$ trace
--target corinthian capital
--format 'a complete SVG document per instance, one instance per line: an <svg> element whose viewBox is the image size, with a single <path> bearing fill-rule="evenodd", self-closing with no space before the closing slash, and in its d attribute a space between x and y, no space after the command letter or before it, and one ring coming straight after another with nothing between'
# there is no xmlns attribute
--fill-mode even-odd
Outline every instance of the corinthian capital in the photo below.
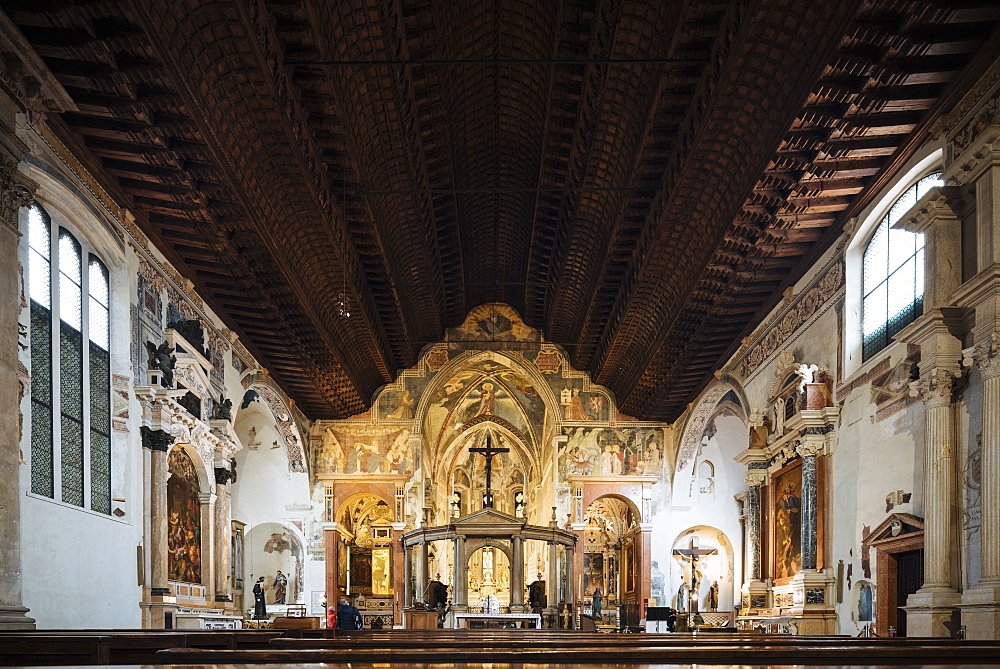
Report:
<svg viewBox="0 0 1000 669"><path fill-rule="evenodd" d="M0 160L0 220L17 230L17 215L20 207L30 205L34 198L31 185L17 170L18 161L8 156L3 156Z"/></svg>
<svg viewBox="0 0 1000 669"><path fill-rule="evenodd" d="M764 483L767 478L766 472L757 470L755 471L751 471L747 473L744 480L747 487L760 486Z"/></svg>
<svg viewBox="0 0 1000 669"><path fill-rule="evenodd" d="M942 368L935 368L921 378L910 383L910 397L920 397L928 407L935 407L951 405L952 400L952 393L955 381L958 374L950 370Z"/></svg>
<svg viewBox="0 0 1000 669"><path fill-rule="evenodd" d="M796 451L801 457L814 456L820 455L823 452L825 444L823 442L809 441L802 441L797 444Z"/></svg>
<svg viewBox="0 0 1000 669"><path fill-rule="evenodd" d="M1000 376L1000 334L994 333L972 347L963 350L963 366L968 367L977 366L981 374L984 379L993 378Z"/></svg>

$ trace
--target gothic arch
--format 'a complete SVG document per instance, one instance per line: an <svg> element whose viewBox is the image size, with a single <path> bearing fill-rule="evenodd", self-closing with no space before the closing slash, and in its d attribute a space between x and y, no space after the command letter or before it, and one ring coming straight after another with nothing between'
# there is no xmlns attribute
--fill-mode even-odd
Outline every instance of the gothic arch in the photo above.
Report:
<svg viewBox="0 0 1000 669"><path fill-rule="evenodd" d="M281 441L288 463L290 473L307 473L304 443L300 432L295 422L292 411L284 399L282 394L268 383L258 380L250 383L245 389L244 397L236 408L234 422L239 419L241 414L250 408L247 397L250 392L255 393L263 405L271 414L278 432L282 437Z"/></svg>
<svg viewBox="0 0 1000 669"><path fill-rule="evenodd" d="M728 393L732 392L738 400L738 404L745 418L747 414L747 404L744 390L731 378L726 381L719 381L709 386L694 404L684 424L683 432L678 447L675 466L671 476L685 466L690 460L696 456L702 435L704 431L714 417L717 409Z"/></svg>

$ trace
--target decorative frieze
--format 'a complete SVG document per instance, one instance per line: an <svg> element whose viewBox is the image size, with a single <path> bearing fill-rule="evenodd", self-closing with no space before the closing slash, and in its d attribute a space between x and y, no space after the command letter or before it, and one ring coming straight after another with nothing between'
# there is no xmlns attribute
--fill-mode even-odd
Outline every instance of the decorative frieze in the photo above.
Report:
<svg viewBox="0 0 1000 669"><path fill-rule="evenodd" d="M794 298L758 330L754 338L745 340L746 348L742 354L738 353L736 362L731 368L734 375L745 380L754 374L773 354L784 346L798 329L820 313L823 309L841 290L845 284L844 262L838 259L822 273L799 295Z"/></svg>

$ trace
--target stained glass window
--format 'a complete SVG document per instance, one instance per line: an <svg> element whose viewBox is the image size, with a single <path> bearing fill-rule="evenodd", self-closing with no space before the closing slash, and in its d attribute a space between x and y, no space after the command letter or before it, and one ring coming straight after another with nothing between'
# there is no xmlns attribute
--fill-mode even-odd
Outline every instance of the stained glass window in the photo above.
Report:
<svg viewBox="0 0 1000 669"><path fill-rule="evenodd" d="M107 268L96 256L86 254L83 245L68 229L55 227L43 208L34 205L28 212L28 283L31 300L31 407L31 489L34 493L107 514L111 513L110 363L110 294Z"/></svg>
<svg viewBox="0 0 1000 669"><path fill-rule="evenodd" d="M879 223L864 253L863 268L863 300L862 304L863 360L867 359L890 344L893 336L922 314L923 299L924 241L922 234L891 228L931 188L944 184L939 174L931 174L917 181L896 200Z"/></svg>

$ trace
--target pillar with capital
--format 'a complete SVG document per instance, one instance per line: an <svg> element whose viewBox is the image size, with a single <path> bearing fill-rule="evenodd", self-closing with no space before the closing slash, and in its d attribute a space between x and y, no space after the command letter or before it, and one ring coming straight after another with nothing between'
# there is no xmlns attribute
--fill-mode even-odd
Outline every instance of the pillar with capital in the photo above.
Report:
<svg viewBox="0 0 1000 669"><path fill-rule="evenodd" d="M896 340L920 346L920 378L910 383L910 394L923 400L925 409L923 507L925 524L924 547L924 584L906 600L907 634L913 636L950 636L957 614L959 575L957 555L959 524L956 482L957 472L957 440L953 396L955 382L961 375L962 348L960 338L963 334L962 313L954 307L954 293L962 285L961 218L958 214L963 206L961 188L937 187L930 190L913 208L910 215L897 222L894 227L924 234L924 291L923 314L896 335Z"/></svg>
<svg viewBox="0 0 1000 669"><path fill-rule="evenodd" d="M467 558L466 537L463 535L456 535L454 540L455 544L454 555L453 596L453 602L452 609L456 612L463 612L468 611L467 594L468 583L467 566L468 556Z"/></svg>
<svg viewBox="0 0 1000 669"><path fill-rule="evenodd" d="M148 540L147 549L149 564L149 588L146 606L149 612L146 622L150 628L160 629L165 627L165 613L173 608L168 600L170 593L167 576L168 534L167 499L167 454L173 442L173 436L162 430L154 430L146 426L140 428L143 449L148 452L149 467L146 485L149 503L148 510Z"/></svg>
<svg viewBox="0 0 1000 669"><path fill-rule="evenodd" d="M512 549L510 591L510 609L511 613L523 613L525 609L523 600L525 588L524 579L524 565L523 538L519 535L515 535L511 537Z"/></svg>
<svg viewBox="0 0 1000 669"><path fill-rule="evenodd" d="M979 370L982 381L982 439L981 462L981 571L979 581L963 593L960 606L962 623L966 626L968 639L1000 639L1000 333L992 333L976 345L965 350L963 363L968 367L975 366Z"/></svg>
<svg viewBox="0 0 1000 669"><path fill-rule="evenodd" d="M205 599L210 602L215 600L215 564L216 532L215 519L216 493L211 491L198 493L201 507L201 582L205 589Z"/></svg>
<svg viewBox="0 0 1000 669"><path fill-rule="evenodd" d="M21 531L19 475L20 461L19 444L23 421L19 404L28 391L27 385L19 382L18 337L13 335L18 331L21 285L17 253L19 237L18 220L20 208L29 205L33 198L30 184L17 170L18 160L7 153L8 147L4 146L0 161L0 292L0 327L8 335L0 339L0 386L7 391L0 394L0 470L9 473L0 479L0 575L0 629L33 629L35 623L22 603ZM3 144L20 143L12 133L4 136ZM20 393L14 393L13 388L20 388Z"/></svg>
<svg viewBox="0 0 1000 669"><path fill-rule="evenodd" d="M768 607L769 586L763 578L763 564L761 530L761 486L767 482L768 476L766 469L750 469L744 479L748 489L746 518L747 522L747 539L748 547L747 554L748 566L746 579L741 588L741 608L746 615L750 609L762 609Z"/></svg>
<svg viewBox="0 0 1000 669"><path fill-rule="evenodd" d="M949 636L960 598L957 589L957 575L954 565L953 550L957 543L957 509L955 484L956 470L956 443L952 394L958 372L945 368L933 368L920 379L911 383L911 394L922 398L925 406L924 481L924 582L922 587L907 599L907 634L914 636Z"/></svg>
<svg viewBox="0 0 1000 669"><path fill-rule="evenodd" d="M231 502L229 484L233 474L229 467L215 467L216 496L215 507L215 601L223 604L225 608L231 608L232 598L230 590L230 550L232 534L231 525Z"/></svg>

